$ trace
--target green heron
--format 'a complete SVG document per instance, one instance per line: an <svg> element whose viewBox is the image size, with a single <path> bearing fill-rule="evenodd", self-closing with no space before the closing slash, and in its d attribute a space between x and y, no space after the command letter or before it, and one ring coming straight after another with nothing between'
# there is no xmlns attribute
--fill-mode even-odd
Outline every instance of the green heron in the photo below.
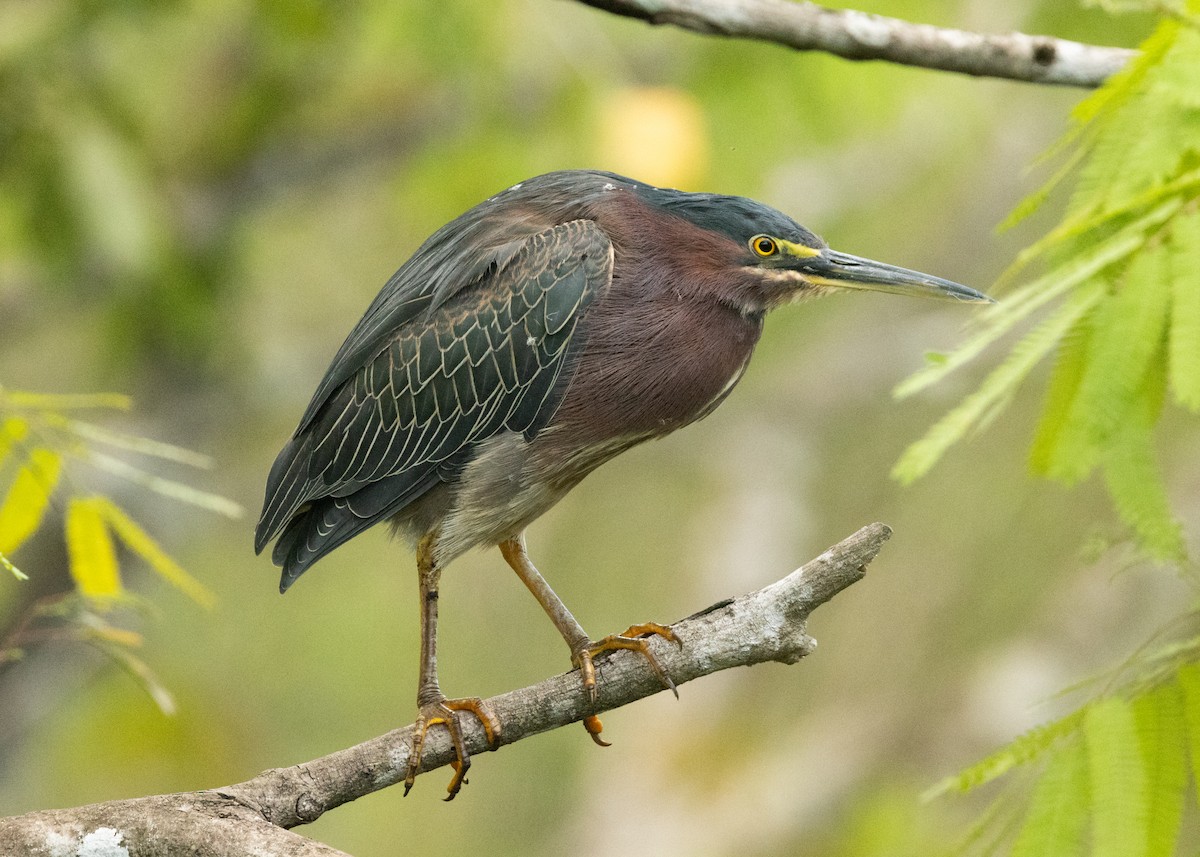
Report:
<svg viewBox="0 0 1200 857"><path fill-rule="evenodd" d="M282 568L281 593L322 556L377 523L388 521L415 546L420 593L421 639L417 724L408 763L405 794L413 784L428 727L444 724L458 754L447 801L461 788L469 763L458 718L463 710L475 713L493 747L502 726L479 698L446 699L438 684L436 666L437 589L442 568L472 547L496 545L562 634L586 691L595 699L595 657L602 652L628 648L642 653L667 687L675 688L649 649L648 636L677 641L670 629L650 622L593 642L529 560L523 532L595 468L639 443L665 435L709 414L724 400L746 369L769 309L832 289L864 289L987 303L988 297L955 282L837 252L785 214L748 198L663 189L604 171L561 171L529 179L486 200L436 231L387 282L342 345L270 473L256 537L256 552L278 535L272 558ZM584 722L599 744L598 720Z"/></svg>

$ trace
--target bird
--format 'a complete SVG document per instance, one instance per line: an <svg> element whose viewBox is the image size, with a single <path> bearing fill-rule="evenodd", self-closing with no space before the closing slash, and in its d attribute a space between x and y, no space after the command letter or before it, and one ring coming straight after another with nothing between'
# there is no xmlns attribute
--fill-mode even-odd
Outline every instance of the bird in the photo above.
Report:
<svg viewBox="0 0 1200 857"><path fill-rule="evenodd" d="M470 764L459 718L468 711L478 719L494 748L503 726L479 697L447 698L438 684L436 654L439 580L444 567L472 548L496 546L566 641L585 693L596 700L595 657L618 648L639 652L668 688L675 687L649 648L653 636L679 644L671 628L649 621L594 642L530 561L524 531L596 468L634 446L666 435L706 416L722 403L744 374L771 309L836 290L858 289L985 303L991 298L956 282L837 251L786 214L747 197L666 189L602 170L563 170L524 180L490 197L434 232L387 281L341 346L269 473L254 545L258 554L273 540L272 562L281 567L281 593L326 554L376 524L387 522L415 548L421 619L417 717L406 768L405 795L413 787L427 731L440 724L449 731L456 758L446 801L458 794ZM601 725L594 716L584 722L598 744Z"/></svg>

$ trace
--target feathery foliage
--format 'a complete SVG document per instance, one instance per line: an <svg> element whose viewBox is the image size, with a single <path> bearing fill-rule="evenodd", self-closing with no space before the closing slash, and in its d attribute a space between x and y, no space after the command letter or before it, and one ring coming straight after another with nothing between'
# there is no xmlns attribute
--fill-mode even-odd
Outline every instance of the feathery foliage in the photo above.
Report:
<svg viewBox="0 0 1200 857"><path fill-rule="evenodd" d="M1008 282L1034 261L1046 266L1045 274L1002 295L1001 303L980 314L978 330L952 354L940 356L897 388L897 396L909 396L966 364L1041 311L1047 316L1022 337L980 387L905 451L893 474L905 483L924 475L950 446L979 429L1002 410L1039 361L1057 351L1043 412L1030 452L1033 472L1070 485L1100 471L1118 513L1141 547L1158 559L1179 559L1185 554L1182 534L1169 506L1154 448L1154 432L1165 400L1200 414L1200 26L1200 0L1189 0L1186 9L1164 19L1133 62L1074 110L1074 126L1057 151L1072 150L1062 170L1014 211L1009 226L1037 209L1069 175L1075 178L1062 222L1018 257L1001 282Z"/></svg>
<svg viewBox="0 0 1200 857"><path fill-rule="evenodd" d="M1026 323L1034 324L981 387L907 450L894 472L902 480L918 479L952 445L996 415L1033 367L1028 356L1057 353L1029 454L1034 474L1070 485L1099 472L1117 512L1141 549L1156 559L1181 560L1185 555L1182 529L1172 514L1155 449L1155 430L1167 402L1200 415L1200 0L1188 0L1186 7L1170 12L1143 46L1139 57L1074 110L1075 126L1056 151L1074 150L1049 183L1019 206L1006 226L1036 210L1069 175L1075 179L1061 224L1019 256L1002 281L1009 282L1034 261L1045 265L1046 272L1012 290L980 318L979 327L961 348L924 368L896 390L906 396L938 381ZM1010 851L1016 857L1078 854L1165 857L1176 853L1186 805L1200 806L1200 789L1189 798L1188 779L1200 784L1200 636L1133 654L1106 683L1112 689L1060 719L1033 730L932 789L932 794L973 789L1019 769L1038 772ZM1001 373L1021 355L1027 356L1022 373ZM971 405L987 392L988 409ZM993 833L992 842L1009 838L1003 830Z"/></svg>
<svg viewBox="0 0 1200 857"><path fill-rule="evenodd" d="M952 790L969 791L1019 768L1041 768L1028 798L1023 821L1011 841L1011 857L1068 857L1085 853L1107 857L1168 857L1176 852L1185 805L1189 796L1188 777L1200 783L1200 664L1187 661L1196 655L1197 639L1168 647L1146 659L1173 668L1147 683L1144 673L1109 695L1090 701L1065 717L1027 733L972 767L938 785L930 795ZM1194 792L1191 804L1200 807ZM1001 830L992 839L1005 837Z"/></svg>
<svg viewBox="0 0 1200 857"><path fill-rule="evenodd" d="M1110 697L1090 707L1084 719L1082 732L1087 753L1091 798L1092 841L1093 853L1097 857L1144 857L1146 850L1147 810L1147 786L1132 707L1125 699Z"/></svg>
<svg viewBox="0 0 1200 857"><path fill-rule="evenodd" d="M208 457L161 442L120 433L75 417L80 410L128 409L128 398L109 394L60 396L0 390L0 542L0 566L21 581L29 578L10 561L40 528L60 493L63 497L62 514L71 590L33 602L0 645L0 666L20 658L31 643L50 640L86 643L105 652L136 679L165 712L174 709L171 697L132 650L142 643L140 635L113 622L120 610L139 609L143 603L124 587L119 544L146 563L148 568L202 606L209 607L215 602L212 593L174 561L136 521L107 496L87 492L84 487L89 466L165 496L235 517L241 510L229 500L144 470L121 457L128 454L194 467L212 466Z"/></svg>
<svg viewBox="0 0 1200 857"><path fill-rule="evenodd" d="M1089 787L1086 755L1082 742L1075 740L1053 756L1039 780L1033 794L1026 817L1012 848L1012 857L1041 857L1041 855L1078 853L1087 824L1087 804L1077 798Z"/></svg>

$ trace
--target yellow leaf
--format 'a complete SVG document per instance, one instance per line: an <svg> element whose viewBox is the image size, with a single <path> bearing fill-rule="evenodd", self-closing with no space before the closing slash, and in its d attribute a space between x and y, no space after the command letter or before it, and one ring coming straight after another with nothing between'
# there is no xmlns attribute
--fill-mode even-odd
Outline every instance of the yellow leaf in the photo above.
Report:
<svg viewBox="0 0 1200 857"><path fill-rule="evenodd" d="M39 448L33 450L28 460L18 472L0 508L0 553L11 554L33 534L40 524L61 471L61 459L58 453L47 449Z"/></svg>
<svg viewBox="0 0 1200 857"><path fill-rule="evenodd" d="M106 498L95 498L96 508L128 548L140 556L162 577L202 606L209 608L215 604L215 595L187 572L161 549L157 542L112 501Z"/></svg>
<svg viewBox="0 0 1200 857"><path fill-rule="evenodd" d="M114 545L99 507L102 498L73 498L68 507L66 519L66 538L70 563L70 572L80 594L86 598L103 600L115 598L121 594L121 585Z"/></svg>
<svg viewBox="0 0 1200 857"><path fill-rule="evenodd" d="M13 407L28 409L43 409L55 411L72 409L105 409L130 410L132 400L126 395L110 393L86 394L51 394L14 391L5 391L0 396L5 403Z"/></svg>
<svg viewBox="0 0 1200 857"><path fill-rule="evenodd" d="M0 424L0 465L4 461L15 443L23 439L27 433L28 425L25 420L15 417L11 417Z"/></svg>

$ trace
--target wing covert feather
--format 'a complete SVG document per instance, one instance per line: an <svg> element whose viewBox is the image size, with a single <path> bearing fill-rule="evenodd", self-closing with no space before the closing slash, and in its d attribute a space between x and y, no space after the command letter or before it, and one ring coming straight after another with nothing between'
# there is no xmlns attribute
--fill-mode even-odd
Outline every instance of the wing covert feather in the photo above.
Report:
<svg viewBox="0 0 1200 857"><path fill-rule="evenodd" d="M580 220L563 224L528 237L482 280L453 294L439 306L404 322L320 403L315 403L272 470L256 541L259 549L294 519L312 519L312 531L288 536L304 558L283 551L305 567L336 545L321 550L326 530L338 544L396 510L387 497L410 502L431 486L439 466L468 446L503 430L520 431L531 437L549 422L563 392L557 379L572 360L571 341L589 305L611 280L613 247L595 223ZM326 498L347 498L319 514L306 514L304 510ZM330 529L334 513L349 518ZM341 351L329 373L340 370Z"/></svg>

